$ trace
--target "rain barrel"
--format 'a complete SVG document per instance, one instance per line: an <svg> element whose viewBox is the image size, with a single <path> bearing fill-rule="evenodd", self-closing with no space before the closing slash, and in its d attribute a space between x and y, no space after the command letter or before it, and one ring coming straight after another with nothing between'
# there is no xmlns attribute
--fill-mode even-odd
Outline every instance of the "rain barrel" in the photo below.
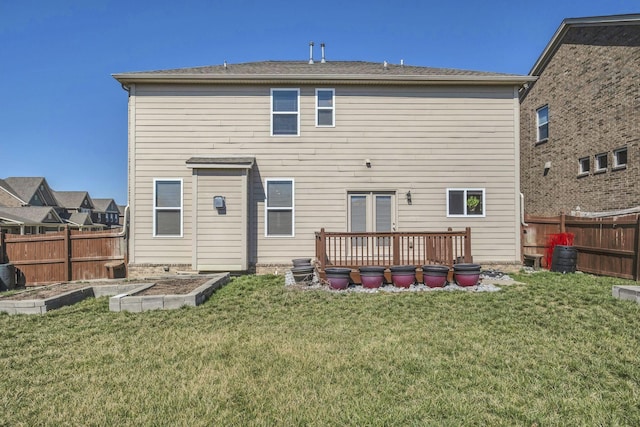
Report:
<svg viewBox="0 0 640 427"><path fill-rule="evenodd" d="M0 264L0 291L10 290L15 288L15 278L16 280L15 266L12 264Z"/></svg>
<svg viewBox="0 0 640 427"><path fill-rule="evenodd" d="M568 273L574 273L576 269L577 259L577 250L574 246L556 245L553 251L551 271L555 272Z"/></svg>

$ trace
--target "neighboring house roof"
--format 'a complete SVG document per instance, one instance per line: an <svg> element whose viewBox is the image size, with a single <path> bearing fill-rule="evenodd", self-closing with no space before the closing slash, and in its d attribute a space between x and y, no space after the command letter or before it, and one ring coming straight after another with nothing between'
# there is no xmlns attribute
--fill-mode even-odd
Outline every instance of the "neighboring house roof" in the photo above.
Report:
<svg viewBox="0 0 640 427"><path fill-rule="evenodd" d="M54 193L56 198L58 201L59 206L69 209L77 209L82 208L89 209L93 209L94 206L88 192L84 191L55 191ZM87 205L84 204L85 200L87 201Z"/></svg>
<svg viewBox="0 0 640 427"><path fill-rule="evenodd" d="M75 212L70 214L70 215L65 221L71 224L78 226L90 226L95 224L92 221L89 213L83 212Z"/></svg>
<svg viewBox="0 0 640 427"><path fill-rule="evenodd" d="M562 43L564 38L569 30L574 27L591 27L617 25L640 25L640 14L628 14L624 15L619 15L601 16L577 18L568 18L563 21L532 68L529 74L533 76L539 76L547 65L559 47Z"/></svg>
<svg viewBox="0 0 640 427"><path fill-rule="evenodd" d="M426 83L437 84L522 84L536 79L530 76L455 69L426 67L373 62L351 61L337 61L317 62L310 64L306 61L265 61L234 64L230 64L163 70L114 74L113 77L123 84L134 83L147 83L178 82L191 83L195 82L210 83L218 82L235 83L302 82L311 83L315 81L349 83L422 84Z"/></svg>
<svg viewBox="0 0 640 427"><path fill-rule="evenodd" d="M0 179L0 206L13 207L19 207L28 204L28 203L21 199L17 194L5 180Z"/></svg>
<svg viewBox="0 0 640 427"><path fill-rule="evenodd" d="M108 211L111 212L117 212L118 210L117 204L115 203L114 199L105 199L99 198L101 199L92 199L94 207L94 211L101 212L99 213L104 213Z"/></svg>
<svg viewBox="0 0 640 427"><path fill-rule="evenodd" d="M24 225L35 225L63 223L63 220L59 217L54 208L50 207L31 206L27 207L0 207L0 220L4 220L15 224Z"/></svg>
<svg viewBox="0 0 640 427"><path fill-rule="evenodd" d="M57 206L57 201L52 190L49 186L45 178L41 177L9 177L4 179L4 182L10 186L18 197L27 204L32 205ZM43 191L40 191L42 187Z"/></svg>

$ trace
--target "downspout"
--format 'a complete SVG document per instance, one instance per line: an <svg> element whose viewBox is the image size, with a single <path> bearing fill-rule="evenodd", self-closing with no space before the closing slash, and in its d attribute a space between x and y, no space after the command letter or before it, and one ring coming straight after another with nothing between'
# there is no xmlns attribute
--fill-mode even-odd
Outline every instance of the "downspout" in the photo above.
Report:
<svg viewBox="0 0 640 427"><path fill-rule="evenodd" d="M128 233L128 229L129 205L126 205L124 212L124 219L122 229L117 235L120 237L124 237L126 238Z"/></svg>
<svg viewBox="0 0 640 427"><path fill-rule="evenodd" d="M528 226L528 225L524 220L524 194L522 193L520 193L520 209L521 225L524 226Z"/></svg>

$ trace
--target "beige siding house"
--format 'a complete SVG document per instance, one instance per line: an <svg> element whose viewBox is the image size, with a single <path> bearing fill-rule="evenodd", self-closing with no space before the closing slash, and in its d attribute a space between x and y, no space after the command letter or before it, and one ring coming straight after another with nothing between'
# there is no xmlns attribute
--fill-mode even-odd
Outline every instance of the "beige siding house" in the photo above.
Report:
<svg viewBox="0 0 640 427"><path fill-rule="evenodd" d="M291 258L315 256L314 233L324 228L328 231L440 231L472 227L472 254L476 262L516 263L520 261L519 122L518 89L532 78L524 76L365 62L308 62L273 61L113 75L129 93L129 197L131 212L130 271L167 267L200 270L274 270L290 264Z"/></svg>

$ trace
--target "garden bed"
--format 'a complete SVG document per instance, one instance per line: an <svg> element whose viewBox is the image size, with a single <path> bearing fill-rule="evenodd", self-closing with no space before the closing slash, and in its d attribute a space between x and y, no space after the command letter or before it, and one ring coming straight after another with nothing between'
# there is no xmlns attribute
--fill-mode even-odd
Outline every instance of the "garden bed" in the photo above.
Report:
<svg viewBox="0 0 640 427"><path fill-rule="evenodd" d="M149 279L139 281L115 280L97 282L63 283L24 290L11 291L0 294L0 312L5 312L11 314L43 314L50 310L74 304L86 298L108 296L119 299L117 303L110 300L110 311L144 311L155 308L170 309L188 305L195 306L203 303L215 290L228 282L229 274L217 274L197 277ZM125 298L138 298L138 303ZM120 299L125 302L124 307L120 305Z"/></svg>

